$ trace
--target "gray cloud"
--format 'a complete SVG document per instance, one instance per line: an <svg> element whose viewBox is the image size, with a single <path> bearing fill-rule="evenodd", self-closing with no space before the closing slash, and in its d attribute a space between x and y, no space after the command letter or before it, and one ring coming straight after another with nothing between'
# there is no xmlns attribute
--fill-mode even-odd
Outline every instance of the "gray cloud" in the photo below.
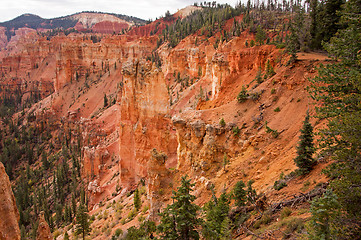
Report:
<svg viewBox="0 0 361 240"><path fill-rule="evenodd" d="M98 11L124 14L145 19L154 19L163 15L168 10L173 13L180 9L192 4L196 1L192 0L159 0L155 1L147 0L2 0L2 4L0 6L0 22L10 20L24 13L30 13L38 15L44 18L50 18L64 16L83 11ZM237 0L219 0L218 3L228 3L234 6Z"/></svg>

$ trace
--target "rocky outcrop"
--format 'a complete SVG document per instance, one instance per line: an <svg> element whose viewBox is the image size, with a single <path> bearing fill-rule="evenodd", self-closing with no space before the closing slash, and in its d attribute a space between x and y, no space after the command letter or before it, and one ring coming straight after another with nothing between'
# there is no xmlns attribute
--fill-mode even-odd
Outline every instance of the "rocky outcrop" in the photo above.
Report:
<svg viewBox="0 0 361 240"><path fill-rule="evenodd" d="M42 212L41 211L39 218L39 223L37 231L36 240L49 240L53 239L53 237L49 226L44 217L44 213Z"/></svg>
<svg viewBox="0 0 361 240"><path fill-rule="evenodd" d="M0 161L0 214L1 218L0 225L0 240L20 240L20 231L18 223L19 219L19 214L16 205L15 198L12 191L9 178L5 171L4 165Z"/></svg>
<svg viewBox="0 0 361 240"><path fill-rule="evenodd" d="M165 163L167 159L167 155L162 152L158 152L155 148L151 152L151 157L147 164L148 169L147 195L150 203L149 218L150 220L155 221L159 217L158 213L159 213L163 206L163 197L164 193L168 187L171 179L170 175L170 171L166 168Z"/></svg>
<svg viewBox="0 0 361 240"><path fill-rule="evenodd" d="M120 148L119 151L121 170L121 180L123 185L127 185L136 183L147 175L147 162L150 157L150 150L154 148L163 150L168 156L175 157L177 144L170 118L167 115L169 111L169 100L165 80L162 72L149 62L140 61L129 61L124 65L122 70L124 77L122 84L122 90L119 95L121 110L119 137Z"/></svg>
<svg viewBox="0 0 361 240"><path fill-rule="evenodd" d="M105 147L97 146L99 147L94 147L90 148L86 146L83 150L83 176L87 177L87 178L91 179L94 177L99 175L104 166L104 163L110 158L109 153Z"/></svg>
<svg viewBox="0 0 361 240"><path fill-rule="evenodd" d="M191 171L209 175L213 174L222 167L224 155L226 154L228 159L235 156L240 152L245 150L249 145L247 142L247 136L243 134L239 137L234 137L232 130L235 125L230 123L226 126L222 126L218 124L207 124L201 120L192 120L184 119L179 116L174 116L172 119L173 123L177 130L178 146L177 154L178 156L178 162L177 169L186 172Z"/></svg>

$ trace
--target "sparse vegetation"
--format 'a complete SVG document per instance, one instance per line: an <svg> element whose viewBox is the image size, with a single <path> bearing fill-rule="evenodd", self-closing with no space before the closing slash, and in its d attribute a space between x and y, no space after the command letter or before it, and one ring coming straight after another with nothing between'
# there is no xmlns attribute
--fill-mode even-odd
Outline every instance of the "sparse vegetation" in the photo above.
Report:
<svg viewBox="0 0 361 240"><path fill-rule="evenodd" d="M224 118L221 118L220 122L219 123L221 127L225 127L226 126L226 122L225 122Z"/></svg>
<svg viewBox="0 0 361 240"><path fill-rule="evenodd" d="M287 184L285 180L281 179L276 181L275 180L273 188L278 191L287 186Z"/></svg>
<svg viewBox="0 0 361 240"><path fill-rule="evenodd" d="M267 120L265 124L266 132L271 134L273 138L277 138L279 136L279 132L277 130L273 129L271 129L267 124Z"/></svg>
<svg viewBox="0 0 361 240"><path fill-rule="evenodd" d="M247 100L247 99L249 95L247 91L245 86L242 86L242 89L240 93L238 94L237 99L238 102L241 103Z"/></svg>

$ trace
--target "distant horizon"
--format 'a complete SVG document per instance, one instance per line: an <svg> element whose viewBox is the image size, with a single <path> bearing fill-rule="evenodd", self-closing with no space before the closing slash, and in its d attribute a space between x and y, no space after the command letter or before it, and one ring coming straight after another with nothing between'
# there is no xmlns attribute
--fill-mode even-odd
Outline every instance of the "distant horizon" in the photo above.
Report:
<svg viewBox="0 0 361 240"><path fill-rule="evenodd" d="M205 1L183 0L162 0L155 2L148 0L141 0L137 2L125 0L104 0L101 2L93 0L77 0L73 1L67 0L20 0L16 1L4 0L4 3L0 5L0 22L6 22L25 14L30 14L38 16L45 19L52 19L71 15L82 12L99 12L125 15L139 18L145 20L154 20L159 17L164 16L165 12L169 10L172 14L185 7L192 5L196 2L200 3ZM228 3L233 7L240 0L221 0L216 2L222 4Z"/></svg>

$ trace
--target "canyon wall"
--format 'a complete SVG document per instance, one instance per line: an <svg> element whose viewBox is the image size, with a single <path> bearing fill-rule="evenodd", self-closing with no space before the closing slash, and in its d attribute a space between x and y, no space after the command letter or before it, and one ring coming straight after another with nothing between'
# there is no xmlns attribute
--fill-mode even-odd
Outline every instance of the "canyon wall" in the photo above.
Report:
<svg viewBox="0 0 361 240"><path fill-rule="evenodd" d="M172 124L168 114L170 105L167 90L163 73L152 63L138 60L132 60L123 65L122 71L124 76L122 90L120 93L121 118L120 116L120 138L119 142L120 146L119 152L121 167L121 176L122 182L129 184L135 183L146 176L147 171L146 167L146 163L150 156L150 150L155 148L164 152L174 161L177 145Z"/></svg>
<svg viewBox="0 0 361 240"><path fill-rule="evenodd" d="M20 231L18 223L19 219L19 215L15 199L10 182L9 178L5 171L4 165L0 161L0 214L1 218L0 225L0 240L20 240Z"/></svg>

